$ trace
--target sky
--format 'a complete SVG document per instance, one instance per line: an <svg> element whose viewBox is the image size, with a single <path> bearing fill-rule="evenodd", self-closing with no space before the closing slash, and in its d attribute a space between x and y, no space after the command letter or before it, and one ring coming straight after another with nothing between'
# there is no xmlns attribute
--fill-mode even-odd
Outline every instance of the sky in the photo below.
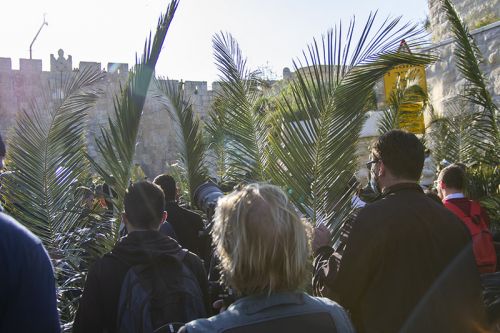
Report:
<svg viewBox="0 0 500 333"><path fill-rule="evenodd" d="M354 15L361 28L371 11L378 10L378 23L389 17L403 16L403 20L417 23L424 20L428 11L427 0L300 0L181 0L165 42L155 73L160 76L191 81L215 81L218 76L214 61L212 46L212 36L222 31L231 33L235 37L248 61L248 65L252 70L264 66L280 78L284 67L292 68L292 60L298 58L310 43L340 22L345 28ZM136 52L140 55L150 30L154 30L160 13L164 12L169 0L16 0L6 1L1 5L0 16L0 57L11 57L14 70L19 68L19 58L29 58L29 45L42 24L44 15L48 25L44 26L33 46L33 59L43 59L43 70L50 70L50 53L56 55L61 47L67 55L72 55L73 67L77 67L80 61L92 61L101 62L101 67L105 68L108 62L122 62L134 65Z"/></svg>

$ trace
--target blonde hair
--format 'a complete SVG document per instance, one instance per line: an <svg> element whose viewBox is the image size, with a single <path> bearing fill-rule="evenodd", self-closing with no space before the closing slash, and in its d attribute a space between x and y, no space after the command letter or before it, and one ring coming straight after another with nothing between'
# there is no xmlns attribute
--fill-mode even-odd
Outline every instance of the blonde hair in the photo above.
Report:
<svg viewBox="0 0 500 333"><path fill-rule="evenodd" d="M284 192L276 186L265 184L251 184L230 194L219 201L215 213L214 225L212 234L217 254L220 260L223 280L241 294L249 295L267 292L292 291L303 288L309 277L311 270L310 263L311 243L311 228L305 221L301 220Z"/></svg>

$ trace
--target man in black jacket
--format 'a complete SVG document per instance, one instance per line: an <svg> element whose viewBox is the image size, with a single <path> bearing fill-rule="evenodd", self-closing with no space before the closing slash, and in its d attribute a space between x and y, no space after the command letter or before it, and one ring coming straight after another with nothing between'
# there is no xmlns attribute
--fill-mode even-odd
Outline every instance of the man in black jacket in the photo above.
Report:
<svg viewBox="0 0 500 333"><path fill-rule="evenodd" d="M73 328L73 332L99 333L103 332L110 333L117 332L117 312L121 289L124 278L131 266L149 263L166 256L178 257L192 272L198 282L203 295L205 308L208 312L208 284L205 270L200 259L194 254L182 249L176 241L167 236L162 235L158 230L161 223L165 220L163 192L159 187L149 182L141 182L130 185L124 199L125 212L123 218L129 234L120 240L111 252L95 262L89 271L84 290L76 316Z"/></svg>
<svg viewBox="0 0 500 333"><path fill-rule="evenodd" d="M338 272L329 268L335 266L333 251L327 244L329 235L320 229L316 231L315 240L316 251L315 280L319 282L322 295L332 298L348 309L358 332L475 332L484 329L484 307L482 303L480 280L472 253L470 236L460 221L443 207L426 197L418 184L424 161L424 147L414 134L396 130L382 135L373 146L371 160L366 164L370 169L373 189L381 192L381 199L363 208L354 222Z"/></svg>
<svg viewBox="0 0 500 333"><path fill-rule="evenodd" d="M206 259L206 254L203 253L203 244L200 236L204 229L204 224L201 217L197 214L178 205L176 200L177 192L176 183L173 177L167 174L163 174L156 177L153 182L157 185L161 187L165 195L165 209L167 212L167 220L174 229L178 241L181 246L198 255L203 259Z"/></svg>

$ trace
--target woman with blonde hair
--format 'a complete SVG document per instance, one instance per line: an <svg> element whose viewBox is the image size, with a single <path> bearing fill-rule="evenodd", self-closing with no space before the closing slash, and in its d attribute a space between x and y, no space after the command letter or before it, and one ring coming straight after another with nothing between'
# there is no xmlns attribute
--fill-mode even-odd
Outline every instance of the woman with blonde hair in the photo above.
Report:
<svg viewBox="0 0 500 333"><path fill-rule="evenodd" d="M180 332L224 332L228 333L247 332L277 332L278 329L288 333L292 332L354 332L351 323L345 311L336 303L328 299L309 296L303 291L311 276L311 227L301 219L283 191L276 186L265 184L251 184L220 199L216 209L212 235L224 283L232 288L240 298L223 312L210 318L191 321Z"/></svg>

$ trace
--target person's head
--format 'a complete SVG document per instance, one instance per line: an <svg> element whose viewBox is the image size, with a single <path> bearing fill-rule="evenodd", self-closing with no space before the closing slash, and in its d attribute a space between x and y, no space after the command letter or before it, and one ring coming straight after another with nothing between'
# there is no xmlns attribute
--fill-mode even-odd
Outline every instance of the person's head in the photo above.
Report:
<svg viewBox="0 0 500 333"><path fill-rule="evenodd" d="M465 189L466 185L466 175L465 170L463 165L459 164L452 164L442 169L436 182L437 184L436 188L440 197L443 198L450 194L455 193L463 193Z"/></svg>
<svg viewBox="0 0 500 333"><path fill-rule="evenodd" d="M165 220L166 214L164 211L164 194L160 187L150 182L145 181L142 181L131 184L128 188L125 194L124 201L124 209L125 207L124 219L128 231L141 230L158 230L161 223Z"/></svg>
<svg viewBox="0 0 500 333"><path fill-rule="evenodd" d="M0 170L3 169L4 165L4 160L6 153L6 148L2 138L0 134Z"/></svg>
<svg viewBox="0 0 500 333"><path fill-rule="evenodd" d="M400 130L392 130L380 136L373 145L371 151L371 160L367 164L371 173L371 181L377 184L381 190L387 187L398 183L409 182L418 182L420 178L424 162L424 146L414 134Z"/></svg>
<svg viewBox="0 0 500 333"><path fill-rule="evenodd" d="M153 180L153 183L159 186L163 191L165 196L165 200L168 201L172 201L176 200L177 191L175 179L171 176L167 174L162 174L158 176Z"/></svg>
<svg viewBox="0 0 500 333"><path fill-rule="evenodd" d="M222 275L225 281L238 292L245 295L283 291L292 291L301 289L308 280L310 269L309 261L311 245L310 243L311 229L298 215L284 192L276 186L265 184L250 184L220 199L216 208L212 234L218 257L221 261Z"/></svg>

